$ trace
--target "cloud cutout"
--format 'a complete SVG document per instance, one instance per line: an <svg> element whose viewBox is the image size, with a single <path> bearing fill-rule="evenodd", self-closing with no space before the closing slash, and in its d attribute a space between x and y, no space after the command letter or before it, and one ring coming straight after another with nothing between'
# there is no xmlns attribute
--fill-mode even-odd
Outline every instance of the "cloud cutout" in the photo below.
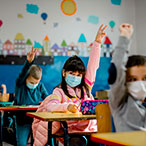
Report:
<svg viewBox="0 0 146 146"><path fill-rule="evenodd" d="M90 15L88 18L88 22L94 24L98 24L99 23L99 19L98 16Z"/></svg>
<svg viewBox="0 0 146 146"><path fill-rule="evenodd" d="M26 11L29 12L27 13L38 14L39 8L37 5L30 4L26 4Z"/></svg>

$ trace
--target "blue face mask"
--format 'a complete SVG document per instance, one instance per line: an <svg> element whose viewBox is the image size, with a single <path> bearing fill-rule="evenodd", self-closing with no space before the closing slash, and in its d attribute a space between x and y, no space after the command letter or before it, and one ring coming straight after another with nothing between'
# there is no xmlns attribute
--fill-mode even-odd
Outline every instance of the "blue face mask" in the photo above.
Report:
<svg viewBox="0 0 146 146"><path fill-rule="evenodd" d="M66 82L70 87L74 87L78 86L81 82L82 78L81 77L70 74L67 74L66 81Z"/></svg>
<svg viewBox="0 0 146 146"><path fill-rule="evenodd" d="M38 82L37 84L32 84L28 82L26 85L29 89L34 89L38 86Z"/></svg>

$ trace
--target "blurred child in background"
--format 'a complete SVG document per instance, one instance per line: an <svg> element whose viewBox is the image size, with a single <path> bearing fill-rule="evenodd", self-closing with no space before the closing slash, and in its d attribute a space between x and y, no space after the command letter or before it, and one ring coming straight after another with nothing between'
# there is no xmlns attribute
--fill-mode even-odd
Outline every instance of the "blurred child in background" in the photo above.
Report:
<svg viewBox="0 0 146 146"><path fill-rule="evenodd" d="M40 82L42 75L42 71L39 65L33 65L36 52L36 50L32 48L32 49L27 55L27 59L23 67L21 72L16 80L15 93L14 104L17 105L39 105L39 102L45 99L48 95L47 91L43 83ZM17 118L16 116L17 122L17 134L18 146L26 146L28 137L30 132L32 122L32 118L27 117L25 111L23 114L21 110L19 114L19 112L17 112Z"/></svg>
<svg viewBox="0 0 146 146"><path fill-rule="evenodd" d="M113 55L112 62L111 66L109 70L109 81L110 87L109 98L109 102L111 110L112 115L114 120L115 127L117 132L125 131L129 131L140 130L146 131L146 109L143 105L142 103L146 97L146 57L138 55L129 56L129 47L130 39L133 33L133 26L129 24L122 24L120 27L120 34L119 41L116 47Z"/></svg>

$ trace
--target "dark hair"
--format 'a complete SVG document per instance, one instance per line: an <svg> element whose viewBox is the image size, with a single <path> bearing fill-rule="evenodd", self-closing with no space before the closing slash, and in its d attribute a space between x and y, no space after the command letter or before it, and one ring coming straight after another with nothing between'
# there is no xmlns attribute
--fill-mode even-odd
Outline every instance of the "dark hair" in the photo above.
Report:
<svg viewBox="0 0 146 146"><path fill-rule="evenodd" d="M29 71L29 75L36 79L40 79L42 74L42 70L40 66L36 65L32 65Z"/></svg>
<svg viewBox="0 0 146 146"><path fill-rule="evenodd" d="M63 69L65 72L68 71L73 71L73 72L77 71L83 75L82 79L81 84L77 86L81 91L81 98L85 97L84 96L84 93L83 88L84 86L84 90L85 89L88 96L89 98L89 90L86 84L85 83L84 79L85 75L85 67L83 62L79 57L75 55L75 56L70 57L65 63L63 67ZM74 97L70 95L67 89L67 84L64 77L63 76L63 71L62 74L62 80L60 85L64 92L68 97L72 98Z"/></svg>
<svg viewBox="0 0 146 146"><path fill-rule="evenodd" d="M145 57L141 55L131 55L133 56L129 56L126 66L126 68L127 68L135 66L145 66L146 64L146 57Z"/></svg>
<svg viewBox="0 0 146 146"><path fill-rule="evenodd" d="M131 55L133 56L129 56L128 59L126 66L126 68L132 67L135 66L142 66L146 65L146 57L139 55ZM111 63L111 65L108 71L109 71L109 75L108 82L109 84L113 84L116 80L117 75L117 71L115 66L114 63Z"/></svg>

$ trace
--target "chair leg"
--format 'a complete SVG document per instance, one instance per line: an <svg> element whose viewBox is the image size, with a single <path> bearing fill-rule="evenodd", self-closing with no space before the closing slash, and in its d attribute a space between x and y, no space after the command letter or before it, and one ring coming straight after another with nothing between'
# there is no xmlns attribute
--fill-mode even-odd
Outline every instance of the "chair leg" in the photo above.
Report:
<svg viewBox="0 0 146 146"><path fill-rule="evenodd" d="M17 126L16 117L17 116L13 115L13 124L14 130L15 140L15 144L13 145L17 146Z"/></svg>
<svg viewBox="0 0 146 146"><path fill-rule="evenodd" d="M85 140L86 146L87 146L88 141L86 137L87 136L82 136Z"/></svg>
<svg viewBox="0 0 146 146"><path fill-rule="evenodd" d="M3 128L3 120L4 112L2 111L0 111L0 146L3 146L3 141L2 143L3 140L3 136L2 138L3 130L2 132Z"/></svg>
<svg viewBox="0 0 146 146"><path fill-rule="evenodd" d="M34 143L33 138L32 128L30 132L31 140L31 146L33 146L33 141Z"/></svg>

